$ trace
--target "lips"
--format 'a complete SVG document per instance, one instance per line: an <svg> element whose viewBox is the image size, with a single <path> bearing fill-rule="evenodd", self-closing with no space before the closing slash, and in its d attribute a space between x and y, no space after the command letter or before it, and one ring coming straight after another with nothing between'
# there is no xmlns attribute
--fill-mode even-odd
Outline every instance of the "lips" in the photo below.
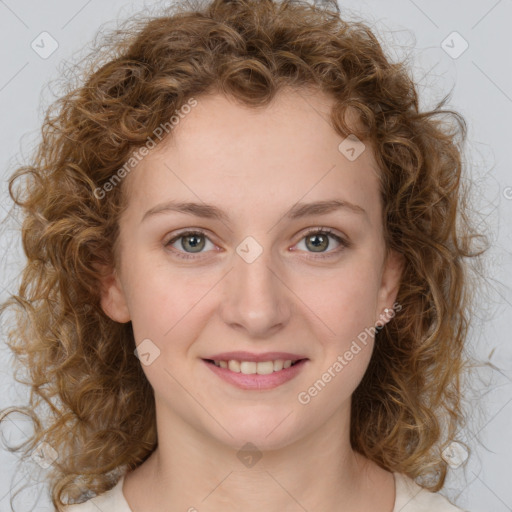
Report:
<svg viewBox="0 0 512 512"><path fill-rule="evenodd" d="M269 389L279 386L292 379L301 372L308 359L300 354L281 352L268 352L260 354L245 352L226 352L213 355L203 360L212 371L223 380L239 388L249 390L262 390Z"/></svg>

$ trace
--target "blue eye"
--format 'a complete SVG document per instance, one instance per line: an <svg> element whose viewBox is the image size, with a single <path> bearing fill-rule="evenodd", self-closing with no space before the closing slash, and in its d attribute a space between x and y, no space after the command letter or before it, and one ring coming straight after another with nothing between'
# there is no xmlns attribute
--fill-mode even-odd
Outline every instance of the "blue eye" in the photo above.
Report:
<svg viewBox="0 0 512 512"><path fill-rule="evenodd" d="M325 258L335 256L340 253L343 249L352 246L349 242L341 237L333 234L331 229L325 228L316 228L306 233L297 245L304 241L306 245L306 252L313 253L313 258ZM209 242L214 249L215 247L204 231L199 230L182 232L167 242L165 246L172 246L181 240L180 247L174 247L173 251L178 257L186 259L196 259L195 254L201 254ZM327 252L327 248L331 245L329 239L334 239L339 246L333 250Z"/></svg>

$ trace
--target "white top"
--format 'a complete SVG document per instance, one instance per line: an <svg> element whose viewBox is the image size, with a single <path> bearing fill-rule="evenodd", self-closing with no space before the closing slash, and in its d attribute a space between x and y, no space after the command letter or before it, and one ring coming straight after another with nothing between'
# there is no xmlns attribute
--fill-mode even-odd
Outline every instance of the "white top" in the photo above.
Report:
<svg viewBox="0 0 512 512"><path fill-rule="evenodd" d="M400 473L393 473L395 480L395 485L396 497L393 512L466 512L463 510L453 505L443 496L437 493L433 493L416 484L412 479L405 475ZM83 503L68 506L63 509L67 512L133 512L130 508L126 500L122 491L124 476L122 476L116 485L108 491Z"/></svg>

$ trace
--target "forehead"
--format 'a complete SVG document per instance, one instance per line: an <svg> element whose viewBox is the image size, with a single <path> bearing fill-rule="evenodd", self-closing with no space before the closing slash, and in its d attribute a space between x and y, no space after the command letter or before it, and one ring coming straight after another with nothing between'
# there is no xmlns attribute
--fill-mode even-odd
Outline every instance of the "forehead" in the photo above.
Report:
<svg viewBox="0 0 512 512"><path fill-rule="evenodd" d="M295 203L337 198L362 205L375 220L378 216L379 194L378 171L370 146L366 144L361 154L354 160L348 159L339 148L344 138L335 132L330 122L330 112L333 102L332 98L318 91L285 89L280 91L268 106L255 108L244 105L232 98L219 94L197 98L197 104L182 116L167 138L144 158L128 176L129 203L132 208L147 210L160 202L177 199L216 204L228 210L232 206L242 210L271 211L272 205L291 206Z"/></svg>

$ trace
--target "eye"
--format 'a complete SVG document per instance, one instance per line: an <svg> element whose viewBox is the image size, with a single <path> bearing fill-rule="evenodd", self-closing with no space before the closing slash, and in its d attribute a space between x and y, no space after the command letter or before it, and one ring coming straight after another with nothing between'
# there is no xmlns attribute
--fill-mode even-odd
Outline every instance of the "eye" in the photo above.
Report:
<svg viewBox="0 0 512 512"><path fill-rule="evenodd" d="M315 229L308 231L304 237L301 240L298 245L304 240L304 244L307 252L311 252L319 254L319 256L312 256L314 257L323 258L335 256L345 248L350 246L349 242L341 237L333 234L331 229L327 228L315 228ZM325 253L331 244L329 241L330 238L335 240L338 245L338 249L341 247L340 250L333 250L324 255L318 253Z"/></svg>
<svg viewBox="0 0 512 512"><path fill-rule="evenodd" d="M186 259L194 258L194 256L185 253L189 251L193 254L201 253L203 248L207 245L205 241L209 241L212 246L215 247L213 243L209 239L204 232L197 230L199 231L189 231L183 232L173 238L166 243L165 244L166 247L174 245L177 242L182 241L178 244L179 248L174 248L177 256Z"/></svg>

